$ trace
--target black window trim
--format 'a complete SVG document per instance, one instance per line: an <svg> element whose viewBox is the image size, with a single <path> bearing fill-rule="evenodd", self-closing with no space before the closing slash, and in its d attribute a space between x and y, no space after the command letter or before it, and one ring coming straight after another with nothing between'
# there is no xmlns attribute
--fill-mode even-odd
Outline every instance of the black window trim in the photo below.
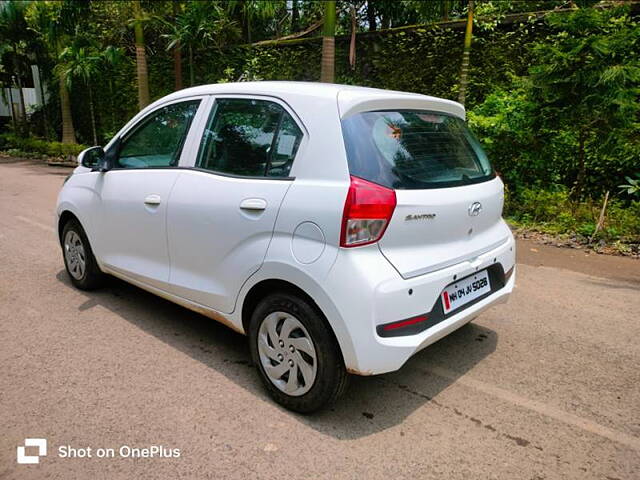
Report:
<svg viewBox="0 0 640 480"><path fill-rule="evenodd" d="M275 143L277 140L285 113L287 113L299 129L302 135L295 154L292 161L292 165L294 164L304 140L308 135L306 128L302 124L292 108L283 100L279 98L266 95L254 94L238 94L224 93L220 94L212 94L212 102L201 135L200 142L193 167L185 167L189 169L231 178L259 180L283 180L288 181L295 180L295 176L265 176L271 163ZM259 176L239 175L202 168L197 166L203 144L204 133L209 122L217 112L218 99L233 100L255 100L271 102L277 105L282 109L274 135L265 167L265 172L264 176Z"/></svg>
<svg viewBox="0 0 640 480"><path fill-rule="evenodd" d="M169 170L192 171L218 176L244 180L264 180L287 181L292 181L296 179L296 176L279 177L251 176L230 174L228 173L217 172L210 170L197 167L187 166L158 166L154 167L141 167L119 168L113 168L106 172L107 173L111 171L126 171L141 170L145 171L154 170Z"/></svg>
<svg viewBox="0 0 640 480"><path fill-rule="evenodd" d="M117 138L112 146L117 149L113 153L113 167L108 171L133 170L143 170L166 169L181 168L179 164L180 160L186 140L193 126L193 122L199 110L203 106L203 102L207 96L197 96L195 97L187 97L173 100L162 104L148 113L133 125L127 129L125 133ZM129 138L150 121L151 117L162 109L170 106L182 103L192 102L198 101L196 111L188 127L185 131L181 139L177 152L178 165L142 167L123 167L117 166L120 157L120 153L124 144Z"/></svg>

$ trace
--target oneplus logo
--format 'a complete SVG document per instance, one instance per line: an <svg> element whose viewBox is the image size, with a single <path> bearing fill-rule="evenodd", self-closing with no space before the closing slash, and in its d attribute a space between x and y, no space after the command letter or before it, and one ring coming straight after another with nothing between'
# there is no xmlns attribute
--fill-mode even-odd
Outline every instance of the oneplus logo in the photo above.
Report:
<svg viewBox="0 0 640 480"><path fill-rule="evenodd" d="M47 452L47 440L40 438L27 438L24 442L24 446L17 446L17 464L38 464L41 456L46 456ZM38 455L26 455L26 447L38 447Z"/></svg>

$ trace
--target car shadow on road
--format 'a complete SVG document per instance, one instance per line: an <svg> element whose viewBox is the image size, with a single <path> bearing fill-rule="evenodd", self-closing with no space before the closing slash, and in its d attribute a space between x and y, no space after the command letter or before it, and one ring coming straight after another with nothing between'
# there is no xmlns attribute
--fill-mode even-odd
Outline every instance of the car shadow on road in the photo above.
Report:
<svg viewBox="0 0 640 480"><path fill-rule="evenodd" d="M352 376L348 391L333 407L312 415L300 415L288 412L293 418L322 433L340 439L353 439L368 436L390 428L401 426L405 418L428 403L437 408L445 408L435 397L495 350L497 339L496 332L472 322L414 356L400 371L389 374L369 377ZM222 374L265 402L271 402L252 364L246 337L212 320L115 278L110 278L108 284L101 290L83 293L87 300L78 304L78 310L84 311L100 305L161 341ZM64 270L57 274L57 279L68 288L73 288ZM432 371L443 365L451 374L445 378Z"/></svg>

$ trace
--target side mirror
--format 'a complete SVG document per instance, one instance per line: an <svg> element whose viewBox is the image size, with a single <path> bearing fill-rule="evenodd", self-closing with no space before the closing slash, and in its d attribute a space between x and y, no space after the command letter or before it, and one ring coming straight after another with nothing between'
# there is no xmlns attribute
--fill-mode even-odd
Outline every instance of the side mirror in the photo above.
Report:
<svg viewBox="0 0 640 480"><path fill-rule="evenodd" d="M94 146L84 150L79 154L78 158L78 162L81 166L95 170L99 168L102 164L105 156L105 153L102 147L98 146Z"/></svg>

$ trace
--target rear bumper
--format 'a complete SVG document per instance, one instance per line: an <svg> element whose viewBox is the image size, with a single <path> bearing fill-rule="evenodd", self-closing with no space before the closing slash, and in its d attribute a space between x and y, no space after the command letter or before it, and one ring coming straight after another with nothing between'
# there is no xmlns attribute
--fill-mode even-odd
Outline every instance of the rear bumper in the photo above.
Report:
<svg viewBox="0 0 640 480"><path fill-rule="evenodd" d="M340 252L328 278L329 294L345 323L354 347L354 358L345 358L347 369L352 373L363 375L379 374L397 370L414 354L467 323L491 306L506 302L515 285L515 242L510 235L505 243L484 254L438 271L404 280L374 246ZM456 313L446 316L419 333L401 336L381 337L377 332L377 327L384 324L423 315L436 309L443 289L457 278L462 278L495 265L505 272L513 268L513 273L499 288L487 296Z"/></svg>

